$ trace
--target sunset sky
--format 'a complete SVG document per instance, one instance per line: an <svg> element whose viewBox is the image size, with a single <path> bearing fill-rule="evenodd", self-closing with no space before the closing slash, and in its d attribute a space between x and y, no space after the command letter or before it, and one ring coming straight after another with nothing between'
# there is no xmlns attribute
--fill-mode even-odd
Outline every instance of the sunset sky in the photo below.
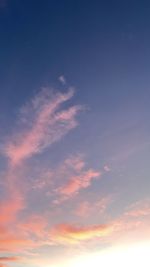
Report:
<svg viewBox="0 0 150 267"><path fill-rule="evenodd" d="M128 0L124 1L116 0L89 1L81 0L0 0L0 267L66 267L127 266L150 267L150 161L150 5L149 1Z"/></svg>

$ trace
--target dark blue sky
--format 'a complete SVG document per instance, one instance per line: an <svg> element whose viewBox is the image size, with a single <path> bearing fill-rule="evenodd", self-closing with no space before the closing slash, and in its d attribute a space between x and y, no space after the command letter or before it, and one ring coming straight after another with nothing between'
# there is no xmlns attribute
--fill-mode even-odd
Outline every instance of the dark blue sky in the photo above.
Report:
<svg viewBox="0 0 150 267"><path fill-rule="evenodd" d="M69 84L73 84L77 89L76 98L87 105L94 111L99 113L98 116L103 113L116 113L132 111L147 114L149 107L149 100L150 92L149 88L150 80L150 5L149 1L66 1L46 1L16 0L5 0L5 5L1 3L0 16L0 88L2 96L0 100L1 114L5 109L6 113L16 106L22 105L22 99L26 100L42 86L57 86L57 78L62 74L65 76Z"/></svg>
<svg viewBox="0 0 150 267"><path fill-rule="evenodd" d="M123 101L122 97L124 98L128 97L130 91L131 97L136 86L136 95L141 94L141 91L148 90L149 84L150 55L149 51L150 43L150 5L149 1L50 1L27 1L8 0L6 6L0 10L0 36L1 40L0 45L0 87L8 101L7 95L15 105L14 90L18 97L18 102L23 93L25 97L33 90L38 87L48 84L62 73L66 76L68 80L75 84L80 91L88 94L87 98L93 96L95 92L102 91L101 98L103 103L110 94L114 103Z"/></svg>
<svg viewBox="0 0 150 267"><path fill-rule="evenodd" d="M2 126L7 121L10 111L14 110L29 98L43 86L51 86L58 87L57 79L61 74L65 75L68 83L73 85L77 88L76 99L88 106L91 110L86 119L83 123L93 126L88 129L97 132L98 124L92 124L93 120L97 121L100 120L104 127L109 131L113 128L112 123L116 123L116 127L120 126L121 121L126 123L129 116L132 124L136 123L139 118L139 124L145 127L149 126L147 119L149 113L150 79L150 5L149 1L67 1L43 1L15 0L7 0L3 6L1 3L0 16L0 84L1 96L0 100L1 120ZM96 140L93 131L90 138Z"/></svg>

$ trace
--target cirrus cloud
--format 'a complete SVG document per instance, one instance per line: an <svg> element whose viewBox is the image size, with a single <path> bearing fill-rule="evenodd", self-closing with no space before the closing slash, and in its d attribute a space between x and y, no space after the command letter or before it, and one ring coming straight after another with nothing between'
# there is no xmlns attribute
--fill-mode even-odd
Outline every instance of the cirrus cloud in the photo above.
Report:
<svg viewBox="0 0 150 267"><path fill-rule="evenodd" d="M52 229L51 234L52 238L56 243L69 244L75 244L79 243L83 241L91 240L95 238L98 238L103 237L109 235L113 230L113 226L111 225L102 225L104 224L88 226L83 226L68 224L59 224Z"/></svg>
<svg viewBox="0 0 150 267"><path fill-rule="evenodd" d="M57 93L51 92L47 90L43 90L34 98L27 104L22 109L20 115L21 127L18 129L16 129L14 134L6 144L3 149L5 154L10 161L11 165L17 165L26 159L31 157L33 155L41 152L50 145L62 138L66 134L72 129L76 127L78 123L77 124L76 116L81 109L81 106L73 106L68 108L64 110L60 109L61 105L62 104L73 97L74 92L71 88L67 93Z"/></svg>

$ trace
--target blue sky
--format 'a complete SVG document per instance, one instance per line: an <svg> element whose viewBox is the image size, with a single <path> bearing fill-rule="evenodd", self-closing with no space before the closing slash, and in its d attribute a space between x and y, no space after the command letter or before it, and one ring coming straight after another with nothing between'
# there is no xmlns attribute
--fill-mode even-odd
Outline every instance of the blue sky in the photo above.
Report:
<svg viewBox="0 0 150 267"><path fill-rule="evenodd" d="M150 78L149 74L150 68L150 15L150 3L146 1L84 1L62 0L56 1L0 0L0 152L0 267L26 266L33 267L42 266L47 267L53 265L57 267L61 264L65 267L75 267L97 261L109 266L103 253L111 257L115 264L122 264L123 251L130 250L126 264L131 264L134 254L140 251L139 257L147 257L149 234L150 205L149 190L150 186L149 175L150 142L149 133L150 127L149 116Z"/></svg>

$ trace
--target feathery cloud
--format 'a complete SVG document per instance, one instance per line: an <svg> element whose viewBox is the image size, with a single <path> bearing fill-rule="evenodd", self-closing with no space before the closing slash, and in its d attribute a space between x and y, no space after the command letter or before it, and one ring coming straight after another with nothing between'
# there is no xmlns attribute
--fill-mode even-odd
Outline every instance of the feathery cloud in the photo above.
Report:
<svg viewBox="0 0 150 267"><path fill-rule="evenodd" d="M74 212L74 214L80 217L87 217L91 215L92 214L98 214L96 215L100 214L104 216L104 212L105 212L108 206L111 202L112 201L111 197L103 197L102 199L94 201L95 202L87 201L87 200L82 202L78 205L77 206L77 207Z"/></svg>
<svg viewBox="0 0 150 267"><path fill-rule="evenodd" d="M58 76L60 77L58 78L60 82L64 85L66 84L66 79L64 75L60 75L62 76Z"/></svg>
<svg viewBox="0 0 150 267"><path fill-rule="evenodd" d="M100 172L98 172L92 169L87 170L89 171L84 171L80 174L76 176L71 177L71 178L66 185L65 185L60 188L59 189L59 193L67 197L71 196L79 192L80 189L89 187L91 183L92 180L99 177L101 175Z"/></svg>
<svg viewBox="0 0 150 267"><path fill-rule="evenodd" d="M126 216L135 218L138 217L136 218L141 218L145 216L150 216L150 200L148 199L140 201L139 201L135 203L129 207L127 212L125 214Z"/></svg>
<svg viewBox="0 0 150 267"><path fill-rule="evenodd" d="M74 92L71 88L67 93L52 93L47 90L43 90L23 108L20 116L20 120L22 121L20 129L16 129L14 136L9 140L4 148L5 155L9 158L11 165L17 165L26 159L31 157L33 155L42 152L44 148L48 148L47 147L60 139L72 129L76 127L78 123L77 124L76 117L77 113L81 110L81 106L73 106L63 110L60 109L61 104L72 98Z"/></svg>
<svg viewBox="0 0 150 267"><path fill-rule="evenodd" d="M71 88L67 93L59 93L51 92L47 90L43 90L37 95L27 104L22 108L19 115L20 123L14 130L14 135L6 142L5 142L3 151L9 160L5 176L5 198L0 203L0 212L1 216L0 221L0 250L3 251L28 248L32 248L36 245L32 238L32 231L34 232L37 240L41 240L47 221L35 217L25 222L21 222L18 215L20 211L26 207L26 202L24 192L21 188L21 184L24 183L24 166L25 168L24 160L41 152L50 145L60 139L72 129L77 126L76 116L81 108L80 106L72 106L68 108L61 108L61 104L62 104L73 97L74 92ZM15 231L17 234L13 235Z"/></svg>
<svg viewBox="0 0 150 267"><path fill-rule="evenodd" d="M6 261L10 262L8 261L12 262L10 261L14 262L12 261L18 261L20 259L17 257L0 257L0 262L8 262Z"/></svg>
<svg viewBox="0 0 150 267"><path fill-rule="evenodd" d="M75 244L79 243L83 241L91 240L95 238L98 238L103 237L109 235L113 230L113 226L109 225L102 225L82 226L75 225L69 224L61 224L54 227L51 232L52 239L57 243L68 244Z"/></svg>

